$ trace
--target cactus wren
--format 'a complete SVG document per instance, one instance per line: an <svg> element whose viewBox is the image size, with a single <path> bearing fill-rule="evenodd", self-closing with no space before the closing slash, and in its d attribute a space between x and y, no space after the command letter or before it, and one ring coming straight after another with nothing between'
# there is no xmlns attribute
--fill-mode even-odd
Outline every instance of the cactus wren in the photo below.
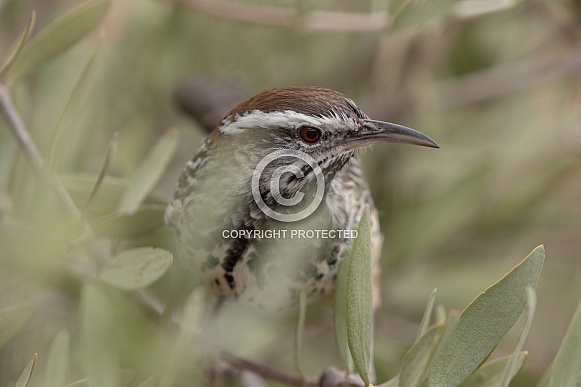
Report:
<svg viewBox="0 0 581 387"><path fill-rule="evenodd" d="M166 221L175 233L184 260L193 264L218 298L249 304L259 309L278 310L292 305L298 298L299 292L304 290L310 300L333 294L340 259L349 249L354 234L347 232L356 226L366 204L370 205L373 248L375 303L379 301L377 281L382 238L377 215L358 156L360 150L379 142L406 143L438 148L434 141L418 131L399 125L372 120L351 101L339 92L319 87L286 87L264 91L235 107L210 134L180 175L174 198L166 210Z"/></svg>

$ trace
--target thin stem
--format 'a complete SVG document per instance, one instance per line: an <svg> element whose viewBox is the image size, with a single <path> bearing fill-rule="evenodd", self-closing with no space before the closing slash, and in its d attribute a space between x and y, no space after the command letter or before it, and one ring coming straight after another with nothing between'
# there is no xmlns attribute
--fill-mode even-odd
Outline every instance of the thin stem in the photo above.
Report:
<svg viewBox="0 0 581 387"><path fill-rule="evenodd" d="M4 84L0 84L0 113L5 119L9 128L18 142L23 151L33 166L36 171L42 171L45 165L44 159L42 157L31 138L22 120L14 106L9 92L7 88Z"/></svg>
<svg viewBox="0 0 581 387"><path fill-rule="evenodd" d="M57 176L46 167L46 163L32 139L23 121L13 103L9 90L4 84L0 83L0 115L4 117L10 130L17 141L20 147L40 177L46 179L55 191L69 211L75 218L81 219L81 213L74 203L73 200L64 186Z"/></svg>
<svg viewBox="0 0 581 387"><path fill-rule="evenodd" d="M238 369L244 369L255 373L264 378L284 384L293 387L317 387L318 385L317 381L310 379L303 380L302 377L293 375L281 370L262 364L256 363L246 359L240 358L234 355L227 353L222 353L221 358L231 366Z"/></svg>

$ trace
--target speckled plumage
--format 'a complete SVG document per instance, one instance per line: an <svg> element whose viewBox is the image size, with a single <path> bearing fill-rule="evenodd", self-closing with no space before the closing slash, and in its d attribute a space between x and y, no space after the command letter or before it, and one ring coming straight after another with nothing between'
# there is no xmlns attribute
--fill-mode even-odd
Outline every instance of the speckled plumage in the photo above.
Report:
<svg viewBox="0 0 581 387"><path fill-rule="evenodd" d="M314 238L304 239L288 238L292 230L350 230L356 226L367 203L371 209L373 259L377 279L382 239L377 214L356 152L382 134L375 126L378 122L372 121L350 100L338 92L317 87L288 87L266 91L251 98L231 111L211 133L181 174L174 198L166 210L166 221L175 232L184 259L194 265L218 297L248 304L260 309L275 310L284 308L296 302L299 292L305 290L310 300L333 294L339 261L352 245L349 238ZM260 160L278 149L298 150L311 156L323 171L325 192L322 202L314 213L300 221L288 223L271 219L258 208L251 193L252 174ZM279 166L295 165L305 173L301 178L290 174L280 176L280 194L286 198L304 192L306 202L314 196L315 173L299 160L281 158L265 169L266 181ZM231 230L251 233L269 230L287 231L286 237L272 238L248 235L231 238L223 233ZM320 129L321 139L313 144L302 141L296 131L304 126ZM260 183L260 195L269 207L280 209L270 185ZM407 142L433 146L426 138L395 135L384 141ZM376 305L379 300L378 284L375 280Z"/></svg>

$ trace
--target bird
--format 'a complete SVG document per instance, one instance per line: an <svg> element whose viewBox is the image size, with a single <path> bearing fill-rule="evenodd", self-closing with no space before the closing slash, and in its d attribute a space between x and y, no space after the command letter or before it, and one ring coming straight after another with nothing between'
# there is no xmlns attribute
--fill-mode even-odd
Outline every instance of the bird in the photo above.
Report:
<svg viewBox="0 0 581 387"><path fill-rule="evenodd" d="M405 126L371 119L350 99L340 92L317 86L288 86L262 91L233 108L214 128L183 169L178 180L174 196L165 210L165 221L175 236L181 258L212 291L219 299L243 304L258 310L280 311L297 304L300 293L304 292L309 302L331 297L334 292L339 265L349 251L355 237L353 233L367 204L370 209L373 272L374 306L380 303L379 279L382 236L378 214L362 166L360 156L365 149L376 143L402 143L438 148L438 144L425 134Z"/></svg>

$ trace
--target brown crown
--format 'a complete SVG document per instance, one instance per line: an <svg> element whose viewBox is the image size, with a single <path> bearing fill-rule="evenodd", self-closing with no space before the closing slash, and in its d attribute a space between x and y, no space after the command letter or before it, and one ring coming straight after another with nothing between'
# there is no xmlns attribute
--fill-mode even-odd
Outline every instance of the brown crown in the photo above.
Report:
<svg viewBox="0 0 581 387"><path fill-rule="evenodd" d="M252 97L235 108L225 117L225 121L235 119L236 115L243 115L248 112L258 110L266 113L273 112L292 111L317 117L336 117L341 115L354 116L363 119L367 116L349 99L342 94L336 91L316 86L293 86L272 89L264 91Z"/></svg>

